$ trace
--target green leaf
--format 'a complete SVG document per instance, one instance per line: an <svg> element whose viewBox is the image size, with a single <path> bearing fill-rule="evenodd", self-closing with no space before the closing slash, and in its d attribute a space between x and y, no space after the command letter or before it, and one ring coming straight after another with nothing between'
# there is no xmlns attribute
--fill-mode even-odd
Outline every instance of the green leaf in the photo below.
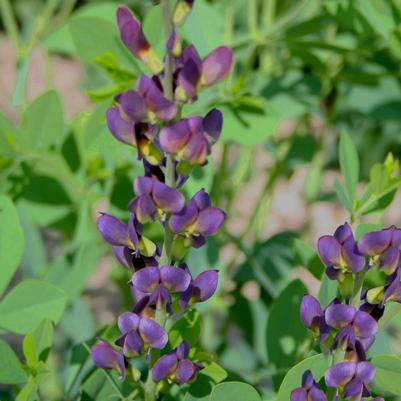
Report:
<svg viewBox="0 0 401 401"><path fill-rule="evenodd" d="M301 382L303 373L307 370L311 370L312 373L316 381L319 381L324 374L328 366L327 362L323 354L320 354L313 356L306 359L290 369L282 382L278 392L277 401L289 401L291 392L296 388L301 386Z"/></svg>
<svg viewBox="0 0 401 401"><path fill-rule="evenodd" d="M318 296L318 299L322 307L323 308L327 307L330 302L336 297L337 293L338 284L336 280L330 280L326 274L323 274L323 275Z"/></svg>
<svg viewBox="0 0 401 401"><path fill-rule="evenodd" d="M0 384L18 384L23 383L27 380L27 376L25 372L22 368L20 362L14 352L11 348L5 341L0 339Z"/></svg>
<svg viewBox="0 0 401 401"><path fill-rule="evenodd" d="M299 346L307 337L307 332L300 320L299 311L302 297L308 292L306 288L300 280L295 280L288 285L275 300L268 318L266 341L267 341L267 351L269 360L277 368L284 368L292 366L297 357L297 350Z"/></svg>
<svg viewBox="0 0 401 401"><path fill-rule="evenodd" d="M23 351L28 365L35 365L41 361L46 362L51 346L53 342L53 337L54 331L52 322L46 319L45 318L32 333L28 333L25 337L23 341Z"/></svg>
<svg viewBox="0 0 401 401"><path fill-rule="evenodd" d="M210 401L261 401L261 397L254 387L246 383L238 382L225 382L218 385L214 387L210 396Z"/></svg>
<svg viewBox="0 0 401 401"><path fill-rule="evenodd" d="M23 116L23 121L22 128L24 135L24 142L29 149L44 149L56 144L60 143L63 138L64 130L64 120L62 103L58 93L51 89L35 99L28 107Z"/></svg>
<svg viewBox="0 0 401 401"><path fill-rule="evenodd" d="M351 203L346 194L345 193L344 188L343 188L338 180L335 180L334 184L334 188L336 192L338 198L343 206L351 213L353 208Z"/></svg>
<svg viewBox="0 0 401 401"><path fill-rule="evenodd" d="M36 401L37 399L38 385L33 377L29 377L28 381L18 394L16 398L16 401Z"/></svg>
<svg viewBox="0 0 401 401"><path fill-rule="evenodd" d="M227 378L227 374L226 370L215 362L213 361L202 361L202 366L203 364L204 368L202 372L211 378L212 378L215 383L219 383Z"/></svg>
<svg viewBox="0 0 401 401"><path fill-rule="evenodd" d="M352 140L348 134L343 132L340 137L339 152L339 157L341 172L345 182L345 186L350 203L353 204L355 197L355 192L359 177L359 161L357 152L354 144Z"/></svg>
<svg viewBox="0 0 401 401"><path fill-rule="evenodd" d="M393 355L378 355L380 356L373 357L371 361L376 367L376 373L374 381L378 387L384 391L387 391L395 395L401 396L401 358L397 356Z"/></svg>
<svg viewBox="0 0 401 401"><path fill-rule="evenodd" d="M35 329L40 322L46 318L56 323L60 320L67 300L65 293L60 289L49 283L44 281L28 279L22 282L12 289L0 303L0 327L16 333L25 334Z"/></svg>
<svg viewBox="0 0 401 401"><path fill-rule="evenodd" d="M6 195L0 195L0 266L0 296L6 288L18 267L23 253L24 243L24 237L17 212L11 200Z"/></svg>
<svg viewBox="0 0 401 401"><path fill-rule="evenodd" d="M169 335L169 340L170 344L173 348L177 346L184 340L188 341L191 347L195 346L199 340L201 328L201 321L199 313L194 309L190 311L175 323L170 330Z"/></svg>
<svg viewBox="0 0 401 401"><path fill-rule="evenodd" d="M383 227L379 224L373 223L363 223L359 225L358 226L355 231L355 239L358 240L359 240L361 236L369 232L374 231L378 231Z"/></svg>

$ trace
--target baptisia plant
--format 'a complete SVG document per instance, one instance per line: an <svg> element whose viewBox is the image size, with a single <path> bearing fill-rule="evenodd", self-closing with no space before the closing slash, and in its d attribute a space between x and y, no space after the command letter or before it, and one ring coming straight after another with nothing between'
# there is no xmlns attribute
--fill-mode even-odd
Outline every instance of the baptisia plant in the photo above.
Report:
<svg viewBox="0 0 401 401"><path fill-rule="evenodd" d="M302 322L310 329L330 365L324 376L324 382L320 387L310 371L305 372L301 387L291 391L291 401L332 401L343 400L358 401L372 399L370 385L375 376L375 366L368 360L369 350L375 341L375 337L378 330L378 322L382 317L389 302L401 302L401 284L400 280L401 268L400 258L401 246L401 230L393 226L383 230L366 233L357 242L349 225L345 223L336 230L334 235L322 236L318 242L318 250L321 259L326 266L326 273L329 279L338 281L340 293L324 310L316 298L307 294L302 300L300 313ZM382 286L368 288L365 274L372 269L378 269L384 277ZM383 401L382 397L376 397L373 401Z"/></svg>
<svg viewBox="0 0 401 401"><path fill-rule="evenodd" d="M170 11L168 0L162 2L166 43L166 52L163 62L150 46L138 21L127 7L121 5L117 11L117 20L122 42L134 56L148 67L152 75L141 75L135 88L115 96L114 104L106 113L107 125L112 135L119 141L136 149L137 155L144 167L144 175L135 179L133 184L134 196L128 205L129 219L126 223L109 214L101 213L97 223L100 234L112 246L117 260L131 271L132 277L129 283L134 300L133 310L124 312L118 319L120 334L113 345L102 339L92 347L93 362L101 369L118 369L123 379L130 378L130 368L133 358L142 358L148 365L147 378L140 385L145 401L155 401L160 391L173 383L181 385L193 381L198 371L203 368L202 361L195 358L188 342L184 341L173 349L168 342L168 327L196 304L208 300L216 291L218 280L218 269L209 269L193 277L191 267L184 263L185 254L192 247L198 248L205 244L208 236L216 234L224 222L225 213L212 205L209 195L201 188L187 202L181 190L194 167L206 165L213 145L220 137L223 121L221 111L212 108L205 116L181 117L182 106L196 101L199 91L221 82L228 74L232 66L232 51L225 47L219 47L202 59L193 45L183 46L179 37L179 29L192 7L193 1L178 1L174 9ZM155 243L144 235L144 229L151 224L161 224L164 234L162 243Z"/></svg>

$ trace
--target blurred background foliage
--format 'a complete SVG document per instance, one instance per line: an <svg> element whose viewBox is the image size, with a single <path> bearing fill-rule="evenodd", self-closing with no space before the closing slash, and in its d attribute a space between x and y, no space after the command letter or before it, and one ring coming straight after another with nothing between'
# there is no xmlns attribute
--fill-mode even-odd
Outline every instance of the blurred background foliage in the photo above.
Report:
<svg viewBox="0 0 401 401"><path fill-rule="evenodd" d="M307 291L315 295L324 269L315 252L316 237L330 232L347 218L353 220L360 234L373 226L400 223L398 161L401 151L401 0L196 0L194 8L180 34L185 42L195 44L202 57L221 43L234 48L235 68L226 83L203 92L197 104L184 108L184 115L203 114L212 107L220 107L224 114L223 135L206 169L197 171L189 186L189 193L203 187L210 191L215 203L229 214L224 231L205 248L191 252L188 262L196 272L208 267L221 268L219 296L209 305L199 307L202 318L202 347L228 371L228 378L247 381L256 386L266 401L276 399L285 372L304 357L312 341L298 319L299 300ZM126 204L132 197L132 179L142 171L131 149L116 142L106 130L104 113L116 93L131 87L143 69L119 41L115 20L116 2L63 0L1 0L1 25L0 202L0 289L3 293L0 303L1 353L8 356L8 364L0 362L0 385L0 400L34 400L38 390L44 400L107 400L117 392L121 400L134 390L120 385L113 376L94 369L88 357L87 345L105 324L113 323L118 313L131 307L132 301L127 288L128 272L116 263L97 233L94 222L98 211L107 211L126 219ZM158 53L164 52L160 5L151 1L126 0L143 24L146 36ZM374 346L371 356L400 350L401 317L396 317ZM185 401L207 399L207 387L194 384ZM330 298L331 282L324 282L319 296L323 303ZM198 317L184 327L189 337ZM14 377L4 372L14 366ZM161 234L156 231L148 234L155 238ZM57 323L54 334L51 322Z"/></svg>

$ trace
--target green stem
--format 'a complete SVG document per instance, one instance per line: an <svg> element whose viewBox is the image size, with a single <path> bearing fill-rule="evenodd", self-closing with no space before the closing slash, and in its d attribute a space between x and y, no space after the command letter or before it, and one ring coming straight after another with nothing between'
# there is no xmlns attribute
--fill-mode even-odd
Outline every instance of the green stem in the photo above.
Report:
<svg viewBox="0 0 401 401"><path fill-rule="evenodd" d="M174 101L173 90L173 73L174 61L171 53L167 50L165 61L165 66L163 84L164 93L168 99ZM171 250L173 242L173 234L166 222L164 229L164 239L162 253L159 261L161 265L167 265L171 263ZM164 30L166 42L167 41L173 29L168 0L163 0L162 3ZM165 170L166 184L172 188L176 188L175 171L175 162L173 156L168 155ZM155 401L157 398L157 386L149 370L148 376L144 387L145 401ZM156 312L155 320L160 326L164 327L167 319L167 314L165 309L157 309ZM152 349L150 353L150 366L152 367L160 355L160 350ZM168 215L166 219L168 221Z"/></svg>
<svg viewBox="0 0 401 401"><path fill-rule="evenodd" d="M350 304L356 307L358 309L361 303L360 299L364 281L366 271L362 270L361 272L357 273L354 274L353 292L350 300Z"/></svg>

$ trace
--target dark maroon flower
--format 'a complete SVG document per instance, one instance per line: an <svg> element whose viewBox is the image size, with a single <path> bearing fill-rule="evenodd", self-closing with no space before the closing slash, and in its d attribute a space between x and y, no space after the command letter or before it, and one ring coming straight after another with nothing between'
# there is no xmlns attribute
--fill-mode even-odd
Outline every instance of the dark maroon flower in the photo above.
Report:
<svg viewBox="0 0 401 401"><path fill-rule="evenodd" d="M365 350L370 347L374 340L374 337L378 329L375 319L365 312L357 309L353 305L337 304L332 304L327 309L325 313L325 320L328 325L339 330L335 338L335 344L343 345L346 349L349 346L354 349L357 341L362 345Z"/></svg>
<svg viewBox="0 0 401 401"><path fill-rule="evenodd" d="M360 362L342 362L335 365L327 371L325 376L326 386L339 389L342 396L345 400L360 401L364 397L368 397L370 394L367 386L372 380L375 374L375 368L371 363L364 361Z"/></svg>
<svg viewBox="0 0 401 401"><path fill-rule="evenodd" d="M193 362L187 358L189 353L189 346L188 342L184 341L174 350L158 359L154 365L151 372L153 379L157 382L166 379L168 379L179 384L187 383L193 380L199 370L203 369L202 365Z"/></svg>
<svg viewBox="0 0 401 401"><path fill-rule="evenodd" d="M154 73L160 73L163 69L163 64L157 55L150 46L144 35L140 25L128 7L124 6L119 6L117 10L117 22L120 32L121 39L124 44L134 55L137 58L149 67Z"/></svg>
<svg viewBox="0 0 401 401"><path fill-rule="evenodd" d="M360 238L358 246L360 250L363 254L372 258L373 260L373 264L376 265L387 274L392 274L400 264L401 233L401 229L396 228L394 225L388 228L378 231L367 233Z"/></svg>
<svg viewBox="0 0 401 401"><path fill-rule="evenodd" d="M193 279L189 269L187 265L183 263L180 267L188 273L191 277L191 281L188 287L184 292L180 293L180 305L183 310L185 310L194 303L203 302L211 298L215 292L217 288L218 280L218 270L214 269L207 270L201 273L194 279Z"/></svg>
<svg viewBox="0 0 401 401"><path fill-rule="evenodd" d="M220 135L222 127L222 115L219 110L213 109L204 117L191 117L187 119L183 119L176 123L163 128L160 133L160 145L164 151L175 156L180 161L184 161L191 166L196 165L205 165L207 158L211 151L211 146L216 142Z"/></svg>
<svg viewBox="0 0 401 401"><path fill-rule="evenodd" d="M320 389L318 385L315 381L311 372L308 370L304 372L302 379L302 387L295 389L291 392L290 401L327 401L327 398L324 392Z"/></svg>
<svg viewBox="0 0 401 401"><path fill-rule="evenodd" d="M203 189L196 193L180 213L174 214L170 219L169 223L173 232L180 235L184 240L188 240L189 244L184 244L184 246L193 246L196 248L202 246L205 242L205 237L215 234L221 227L225 219L225 215L223 211L217 208L212 207L208 194Z"/></svg>
<svg viewBox="0 0 401 401"><path fill-rule="evenodd" d="M347 273L351 272L356 273L361 271L365 266L365 258L359 251L350 227L347 223L337 228L333 236L327 235L318 239L318 250L321 259L326 266L326 274L332 279L337 279L341 273Z"/></svg>
<svg viewBox="0 0 401 401"><path fill-rule="evenodd" d="M159 309L171 304L172 300L171 293L184 292L190 284L191 280L191 276L184 270L173 266L149 266L151 267L146 267L134 273L131 282L136 291L136 298L139 299L144 296L149 296L149 305L155 305Z"/></svg>
<svg viewBox="0 0 401 401"><path fill-rule="evenodd" d="M157 323L151 319L143 317L131 312L125 312L118 318L118 325L122 335L116 340L116 344L122 348L125 356L130 357L141 354L146 349L149 347L158 349L162 349L167 344L168 336L162 327Z"/></svg>

